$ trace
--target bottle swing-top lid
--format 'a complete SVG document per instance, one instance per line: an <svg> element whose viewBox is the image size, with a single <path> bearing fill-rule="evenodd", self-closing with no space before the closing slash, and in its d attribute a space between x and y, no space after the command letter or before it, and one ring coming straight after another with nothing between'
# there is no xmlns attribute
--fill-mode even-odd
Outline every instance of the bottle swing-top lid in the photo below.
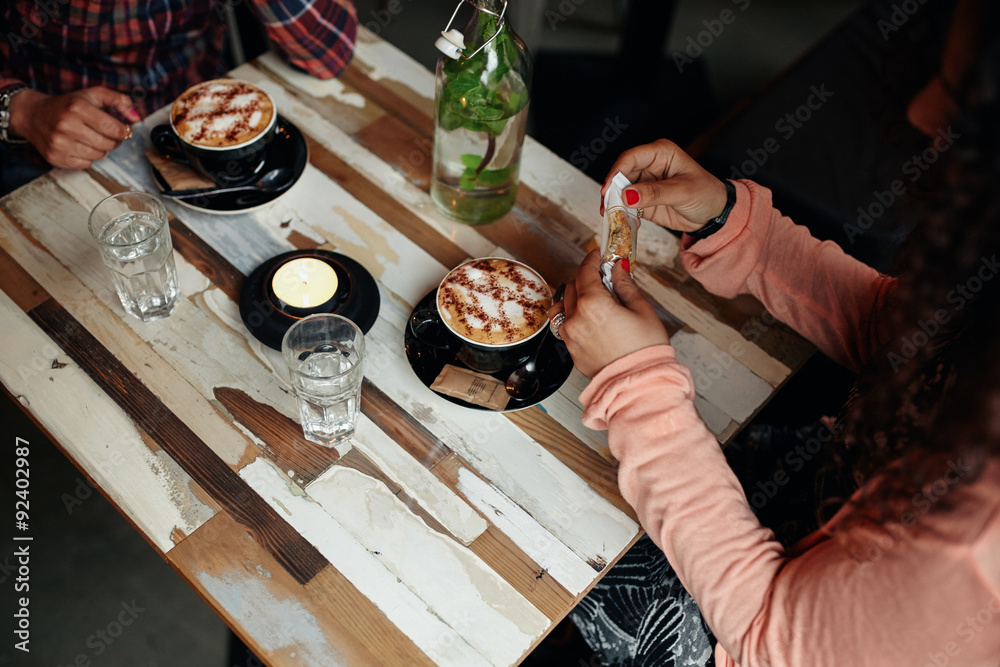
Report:
<svg viewBox="0 0 1000 667"><path fill-rule="evenodd" d="M475 4L472 0L460 0L446 28L436 40L435 45L443 54L450 58L457 60L462 54L466 47L463 32L450 28L459 10L464 2ZM498 35L502 26L507 7L507 1L504 0L502 8L499 14L478 6L477 9L497 17L497 32L469 57L473 56L492 42Z"/></svg>

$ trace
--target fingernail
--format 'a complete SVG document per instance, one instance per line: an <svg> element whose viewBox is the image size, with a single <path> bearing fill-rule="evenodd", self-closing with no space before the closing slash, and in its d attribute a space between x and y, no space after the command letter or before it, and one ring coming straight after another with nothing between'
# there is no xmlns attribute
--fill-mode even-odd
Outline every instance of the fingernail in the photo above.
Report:
<svg viewBox="0 0 1000 667"><path fill-rule="evenodd" d="M624 194L626 203L628 206L632 206L636 205L639 201L639 197L638 193L633 190L625 190Z"/></svg>
<svg viewBox="0 0 1000 667"><path fill-rule="evenodd" d="M138 113L135 109L131 108L130 108L127 113L128 117L134 121L139 121L140 117Z"/></svg>
<svg viewBox="0 0 1000 667"><path fill-rule="evenodd" d="M627 272L631 273L630 263L629 262L628 258L623 258L621 261L622 268Z"/></svg>
<svg viewBox="0 0 1000 667"><path fill-rule="evenodd" d="M603 216L604 216L605 210L603 198L600 205L600 215Z"/></svg>

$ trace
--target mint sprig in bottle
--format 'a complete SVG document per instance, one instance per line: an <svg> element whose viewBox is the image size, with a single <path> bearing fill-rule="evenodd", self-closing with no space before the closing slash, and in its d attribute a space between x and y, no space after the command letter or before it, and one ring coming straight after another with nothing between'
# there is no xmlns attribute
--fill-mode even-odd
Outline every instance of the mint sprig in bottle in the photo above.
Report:
<svg viewBox="0 0 1000 667"><path fill-rule="evenodd" d="M517 197L520 161L527 120L532 75L530 58L523 42L514 32L506 18L507 0L462 0L455 12L466 2L476 9L464 33L446 29L437 44L444 54L437 63L435 129L431 195L438 208L448 217L470 225L485 224L499 219L511 210Z"/></svg>

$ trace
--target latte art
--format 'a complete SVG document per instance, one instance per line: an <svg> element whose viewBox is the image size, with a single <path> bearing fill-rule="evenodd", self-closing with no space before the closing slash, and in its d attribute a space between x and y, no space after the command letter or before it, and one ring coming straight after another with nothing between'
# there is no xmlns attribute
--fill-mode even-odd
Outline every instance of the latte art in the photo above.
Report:
<svg viewBox="0 0 1000 667"><path fill-rule="evenodd" d="M274 104L266 93L252 84L232 79L220 79L206 82L188 89L173 104L171 110L171 122L177 135L184 141L195 146L214 148L233 148L253 140L270 128L275 116Z"/></svg>
<svg viewBox="0 0 1000 667"><path fill-rule="evenodd" d="M470 261L454 269L440 285L437 298L439 311L445 323L452 331L474 343L491 346L504 346L518 343L537 333L547 323L547 311L552 301L551 292L542 278L529 268L514 261L500 258L488 258Z"/></svg>

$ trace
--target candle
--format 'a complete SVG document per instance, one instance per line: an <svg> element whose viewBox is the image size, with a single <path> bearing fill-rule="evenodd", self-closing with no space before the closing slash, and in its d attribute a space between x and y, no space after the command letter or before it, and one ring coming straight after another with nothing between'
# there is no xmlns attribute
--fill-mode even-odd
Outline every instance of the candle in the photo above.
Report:
<svg viewBox="0 0 1000 667"><path fill-rule="evenodd" d="M275 295L284 303L295 308L313 308L321 305L333 298L338 286L338 278L333 268L327 263L319 259L306 257L295 259L284 264L276 271L272 280L272 288Z"/></svg>

